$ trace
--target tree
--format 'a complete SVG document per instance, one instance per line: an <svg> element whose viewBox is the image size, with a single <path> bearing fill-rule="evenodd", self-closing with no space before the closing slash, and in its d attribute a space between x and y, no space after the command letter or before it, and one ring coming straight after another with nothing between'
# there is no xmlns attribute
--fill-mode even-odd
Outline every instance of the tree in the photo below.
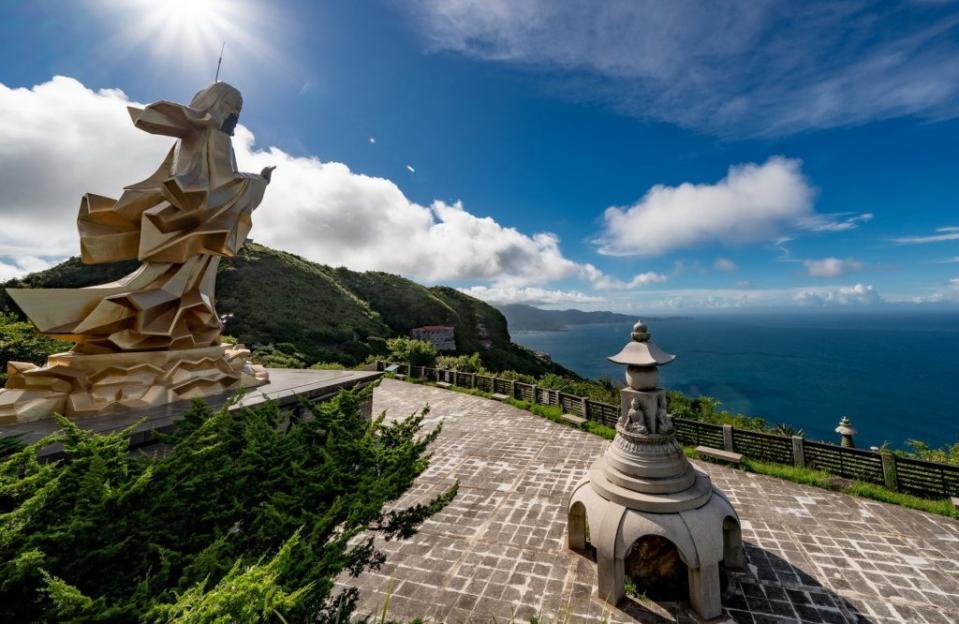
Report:
<svg viewBox="0 0 959 624"><path fill-rule="evenodd" d="M437 356L437 352L433 344L429 342L401 336L387 340L387 346L390 352L390 361L408 363L415 366L431 366L435 361Z"/></svg>
<svg viewBox="0 0 959 624"><path fill-rule="evenodd" d="M105 436L80 429L61 418L62 431L0 460L0 621L126 622L130 621L315 622L348 621L358 595L354 589L333 594L333 580L344 570L355 576L385 559L374 546L373 537L405 538L456 495L456 486L426 504L387 513L383 506L401 496L428 464L427 448L440 431L419 435L424 412L387 424L382 415L370 422L361 415L359 405L372 390L342 393L329 402L310 406L308 419L282 413L273 405L215 412L198 400L184 416L175 433L165 439L168 450L155 456L130 454L125 431ZM37 455L44 446L62 442L70 461L42 463Z"/></svg>

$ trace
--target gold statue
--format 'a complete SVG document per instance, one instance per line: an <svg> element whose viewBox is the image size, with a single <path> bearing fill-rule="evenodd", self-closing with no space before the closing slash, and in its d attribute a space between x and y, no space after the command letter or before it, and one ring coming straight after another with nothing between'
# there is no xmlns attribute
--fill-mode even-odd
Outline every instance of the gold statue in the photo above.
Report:
<svg viewBox="0 0 959 624"><path fill-rule="evenodd" d="M260 174L238 173L231 141L243 101L238 89L218 81L198 93L188 106L161 100L144 108L127 107L135 126L145 131L178 139L157 171L145 180L125 188L119 201L88 193L82 198L78 218L82 262L89 264L138 259L143 263L136 271L113 283L77 289L8 289L10 295L40 332L76 343L70 352L50 356L45 367L10 361L6 388L0 391L0 423L29 421L59 413L72 417L92 415L108 409L145 407L267 383L266 370L248 363L250 352L241 345L220 345L222 325L214 306L215 277L220 256L234 256L251 229L251 213L261 201L274 167L266 167Z"/></svg>

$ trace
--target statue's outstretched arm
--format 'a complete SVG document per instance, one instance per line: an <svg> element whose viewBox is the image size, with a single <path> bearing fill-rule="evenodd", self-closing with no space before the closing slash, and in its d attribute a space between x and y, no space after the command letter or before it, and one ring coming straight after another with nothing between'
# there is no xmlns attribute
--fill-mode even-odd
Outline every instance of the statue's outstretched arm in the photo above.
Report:
<svg viewBox="0 0 959 624"><path fill-rule="evenodd" d="M187 106L167 101L160 101L143 108L127 107L132 120L136 127L150 133L181 138L198 129L215 123L209 114L199 115Z"/></svg>

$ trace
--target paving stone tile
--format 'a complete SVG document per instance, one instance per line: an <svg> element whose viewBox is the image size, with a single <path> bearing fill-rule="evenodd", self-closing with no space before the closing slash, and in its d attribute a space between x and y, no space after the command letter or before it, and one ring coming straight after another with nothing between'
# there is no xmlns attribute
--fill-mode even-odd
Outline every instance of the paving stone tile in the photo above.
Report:
<svg viewBox="0 0 959 624"><path fill-rule="evenodd" d="M605 441L580 430L553 423L501 403L441 389L387 380L374 392L374 410L397 419L431 405L423 427L429 431L443 422L443 431L434 444L431 465L395 506L401 508L430 500L459 480L459 494L449 506L423 524L420 531L408 540L376 543L388 558L380 570L337 580L337 586L360 589L358 615L378 617L388 596L391 617L402 621L421 616L428 623L527 622L535 616L541 622L695 622L686 606L629 599L614 610L595 598L595 565L585 557L565 550L565 498L607 446ZM714 464L702 465L740 513L748 567L746 573L730 574L724 602L729 620L744 623L822 622L883 624L959 622L959 523L947 518L813 488Z"/></svg>

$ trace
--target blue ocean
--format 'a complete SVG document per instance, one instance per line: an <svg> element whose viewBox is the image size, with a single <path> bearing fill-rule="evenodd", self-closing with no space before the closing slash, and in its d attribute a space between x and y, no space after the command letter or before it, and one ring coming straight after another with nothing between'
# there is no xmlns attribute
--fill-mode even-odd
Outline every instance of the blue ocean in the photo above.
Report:
<svg viewBox="0 0 959 624"><path fill-rule="evenodd" d="M719 399L725 409L804 429L810 439L839 441L834 429L842 416L848 416L857 430L856 446L879 445L886 441L901 448L910 437L923 440L935 447L959 441L959 314L942 312L839 313L811 312L803 314L723 315L646 320L655 342L678 359L660 370L663 386L693 395L708 395ZM628 341L631 323L574 326L562 331L512 331L513 342L550 354L553 360L587 377L609 376L620 382L624 368L605 361Z"/></svg>

